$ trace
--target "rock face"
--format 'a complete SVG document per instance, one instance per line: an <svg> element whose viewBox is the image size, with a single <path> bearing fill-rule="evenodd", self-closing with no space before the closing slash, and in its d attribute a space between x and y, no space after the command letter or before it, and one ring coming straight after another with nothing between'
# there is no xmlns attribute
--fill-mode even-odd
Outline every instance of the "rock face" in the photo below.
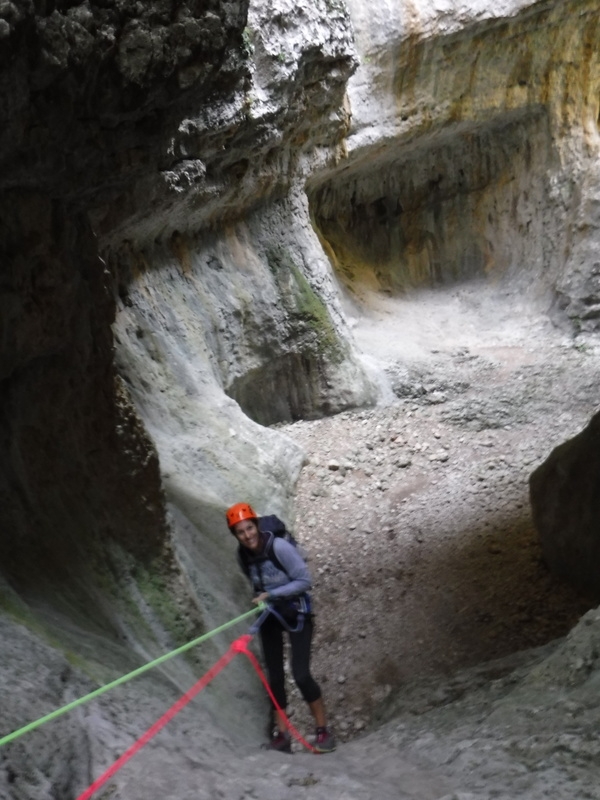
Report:
<svg viewBox="0 0 600 800"><path fill-rule="evenodd" d="M468 10L452 3L440 4L440 14L401 5L403 28L396 38L382 20L366 20L362 3L351 3L352 15L361 19L357 40L362 66L349 84L354 124L346 143L348 158L333 170L316 174L308 181L314 220L333 252L337 266L349 285L377 286L393 292L413 286L432 286L476 276L521 278L523 285L545 293L578 328L595 326L595 274L590 254L599 224L595 214L598 136L596 92L600 75L597 52L598 22L594 3L541 3L517 13L518 7L493 12L485 20L475 3ZM381 42L384 28L391 37Z"/></svg>
<svg viewBox="0 0 600 800"><path fill-rule="evenodd" d="M378 395L354 350L343 310L345 301L324 249L349 288L359 294L363 284L389 290L468 277L513 273L555 300L556 313L582 331L596 327L598 289L594 251L598 228L598 17L592 1L500 5L495 9L440 1L427 11L399 2L391 14L352 0L271 0L259 3L181 0L0 3L0 381L1 498L0 599L9 685L2 718L10 729L235 614L244 596L241 578L231 577L232 545L222 524L222 507L243 497L278 514L289 512L303 453L283 435L262 425L369 405ZM216 647L129 694L118 710L108 704L58 731L69 766L57 765L51 731L10 751L0 789L7 798L73 797L161 709L216 652ZM235 743L242 711L253 734L260 729L257 703L244 695L248 674L239 667L191 724L192 745L183 724L177 735L177 757L211 769L211 757L194 762L194 747L217 718ZM25 706L30 652L48 696ZM141 707L140 718L129 724L127 709ZM117 787L130 800L139 790ZM235 713L224 698L236 693Z"/></svg>
<svg viewBox="0 0 600 800"><path fill-rule="evenodd" d="M2 706L5 732L110 678L235 615L244 592L241 576L232 576L233 548L223 523L223 506L240 496L284 514L302 458L300 450L279 433L263 429L241 411L264 423L371 402L375 394L351 351L328 263L310 227L305 197L291 188L304 160L333 158L349 120L342 101L346 82L355 65L348 15L342 6L332 13L326 3L262 9L249 17L244 3L201 4L159 0L149 3L3 4L0 8L1 63L0 206L2 260L0 373L2 380L0 431L3 453L0 481L2 529L0 590L6 655L5 676L12 689ZM104 722L109 736L86 738L84 718L12 747L0 789L5 797L75 796L111 756L120 723L110 712ZM258 730L257 701L236 689L246 672L241 666L223 680L239 697L233 716L213 695L197 718L198 732L213 729L216 712L224 729L235 735L242 707L250 729ZM148 725L192 679L190 664L182 663L157 678L169 689L149 689ZM22 702L28 680L23 653L35 653L41 684L50 687L44 704ZM72 752L72 766L57 768L52 739L58 732L63 753ZM211 647L191 660L195 672L213 660ZM141 709L144 691L132 688L131 703ZM280 47L272 52L271 26L281 32ZM263 210L244 222L239 218L260 205ZM141 711L135 724L138 734L145 722Z"/></svg>
<svg viewBox="0 0 600 800"><path fill-rule="evenodd" d="M579 435L557 447L543 464L531 475L530 484L531 500L535 523L541 537L545 557L552 570L563 576L595 597L600 597L600 580L597 567L600 562L600 538L598 534L598 520L600 516L600 475L597 462L600 440L600 416L596 415Z"/></svg>
<svg viewBox="0 0 600 800"><path fill-rule="evenodd" d="M303 198L279 199L290 187L303 153L325 146L334 149L348 123L341 103L346 82L355 66L348 17L343 8L331 15L324 4L262 9L249 16L244 5L214 3L209 10L186 2L155 2L136 8L123 3L83 3L65 7L4 4L2 11L2 93L5 118L0 145L3 238L2 351L4 460L2 481L4 522L13 533L3 544L3 567L12 578L36 582L50 562L56 572L90 560L90 551L110 540L144 559L169 558L164 500L156 450L131 407L130 392L148 371L146 366L127 376L128 332L138 345L147 331L134 317L148 313L148 291L153 291L152 309L156 315L159 292L170 303L163 269L175 262L182 304L191 303L200 315L188 354L207 355L200 378L206 408L226 405L241 428L249 424L234 404L227 406L224 390L258 422L271 422L372 401L373 392L344 339L344 326L326 261L310 228ZM271 194L272 205L246 229L193 241L197 227L239 215ZM118 325L124 381L115 374L111 329L117 305L123 309ZM287 486L278 502L282 506L299 459L290 453L276 485ZM280 451L270 443L261 457L273 468ZM253 286L244 285L246 262L252 262ZM272 27L280 31L280 47L273 53ZM222 433L214 433L212 450L222 449ZM256 493L256 498L277 494L277 488ZM107 262L99 259L98 232ZM311 40L305 34L306 15L311 22ZM163 328L161 311L151 322ZM238 280L237 297L227 294ZM208 414L199 415L209 431ZM295 243L304 228L304 245Z"/></svg>
<svg viewBox="0 0 600 800"><path fill-rule="evenodd" d="M142 4L88 2L64 4L3 3L0 9L1 176L0 181L1 274L0 291L0 440L2 444L0 483L2 529L0 598L5 646L7 692L3 692L4 733L64 702L69 692L80 694L210 625L211 609L197 604L178 563L168 534L167 513L156 448L134 408L125 382L115 371L112 326L116 310L114 282L99 254L97 236L89 221L90 197L98 204L149 171L155 172L165 150L169 113L179 119L206 95L228 93L244 71L230 72L227 66L233 52L241 53L246 10L241 4L214 4L211 12L187 3L155 2ZM57 728L12 749L0 791L3 797L74 796L88 779L86 764L95 759L82 722L71 720L62 741L64 753L76 753L70 767L58 768L52 740ZM35 675L48 692L41 704L24 699ZM180 666L167 680L189 686L189 666ZM223 615L234 615L233 598Z"/></svg>
<svg viewBox="0 0 600 800"><path fill-rule="evenodd" d="M207 366L203 380L236 400L252 420L265 424L331 413L355 405L365 405L373 400L374 392L358 365L345 338L346 329L335 288L317 240L309 227L306 203L301 196L294 196L273 202L239 222L229 222L224 230L203 233L201 237L175 233L160 245L150 244L135 251L129 246L108 257L118 273L123 301L119 313L119 342L125 347L140 348L135 324L156 311L156 306L164 303L174 326L187 315L199 340L189 351L202 354ZM138 370L130 370L131 381L137 380ZM125 344L129 334L137 337L132 344Z"/></svg>
<svg viewBox="0 0 600 800"><path fill-rule="evenodd" d="M215 5L211 12L186 3L156 2L133 8L126 3L81 3L55 9L54 4L3 4L1 11L2 110L1 171L2 268L0 373L3 381L1 435L4 446L0 481L3 529L11 532L2 541L2 571L17 592L43 594L43 586L60 598L73 591L77 604L119 629L108 610L100 611L91 580L126 553L170 581L174 566L156 449L139 420L124 381L116 374L111 326L115 313L114 281L99 256L97 235L88 221L90 208L147 173L156 171L165 152L169 113L177 120L205 96L227 94L244 73L226 66L241 49L246 8L237 4Z"/></svg>
<svg viewBox="0 0 600 800"><path fill-rule="evenodd" d="M114 206L94 210L94 219L109 261L118 270L121 294L137 306L136 276L143 271L158 295L165 295L162 269L179 263L182 302L195 305L213 362L209 375L253 419L263 424L332 412L374 401L374 392L359 367L346 340L348 334L327 260L310 226L305 194L299 188L302 175L320 162L336 161L340 141L348 129L349 118L343 104L345 86L356 65L348 15L342 5L333 9L324 3L271 3L251 8L243 35L244 82L223 100L199 107L196 117L183 119L168 148L171 163L137 183L119 199L117 219Z"/></svg>
<svg viewBox="0 0 600 800"><path fill-rule="evenodd" d="M224 220L236 220L249 210L262 205L271 196L285 196L307 165L336 159L349 126L349 114L343 103L347 82L357 65L349 16L342 3L273 0L252 5L238 35L238 50L228 63L235 73L222 92L213 94L209 85L210 102L205 102L204 83L201 92L195 90L193 112L187 115L169 113L171 123L162 140L164 148L157 171L147 170L119 196L118 206L98 204L94 212L95 227L106 244L121 244L124 238L137 243L152 243L156 238L165 239L174 232L194 234L208 226L219 228ZM221 67L216 66L216 75L221 75Z"/></svg>
<svg viewBox="0 0 600 800"><path fill-rule="evenodd" d="M87 562L101 556L102 542L111 540L149 561L162 552L166 528L156 450L140 424L123 383L114 371L111 326L114 308L108 277L97 257L95 237L83 217L70 219L60 201L53 201L37 193L12 191L4 198L3 215L4 290L2 296L2 431L3 453L1 472L3 526L11 533L2 539L2 570L25 587L72 580L77 574L84 585ZM130 488L123 493L123 479Z"/></svg>
<svg viewBox="0 0 600 800"><path fill-rule="evenodd" d="M2 186L44 187L51 195L87 198L84 208L88 209L90 196L97 204L99 191L124 187L159 165L172 130L166 120L176 124L184 112L200 104L203 98L225 94L244 77L238 64L247 7L244 3L213 4L203 9L198 3L173 0L156 0L140 5L108 0L100 2L40 3L4 3L1 10L3 123L1 144Z"/></svg>

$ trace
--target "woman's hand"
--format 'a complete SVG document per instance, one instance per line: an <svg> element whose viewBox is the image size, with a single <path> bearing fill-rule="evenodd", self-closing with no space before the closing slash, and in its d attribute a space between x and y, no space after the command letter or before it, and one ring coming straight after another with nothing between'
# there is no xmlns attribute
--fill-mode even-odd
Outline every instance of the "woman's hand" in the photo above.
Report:
<svg viewBox="0 0 600 800"><path fill-rule="evenodd" d="M252 603L255 605L258 605L263 602L266 602L268 598L268 594L267 592L263 592L257 596L252 599Z"/></svg>

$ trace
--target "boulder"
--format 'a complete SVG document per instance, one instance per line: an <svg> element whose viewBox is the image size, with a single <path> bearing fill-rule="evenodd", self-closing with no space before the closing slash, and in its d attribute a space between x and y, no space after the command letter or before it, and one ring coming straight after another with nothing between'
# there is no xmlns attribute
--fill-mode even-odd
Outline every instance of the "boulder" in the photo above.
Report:
<svg viewBox="0 0 600 800"><path fill-rule="evenodd" d="M544 556L552 570L582 589L600 597L600 414L596 414L585 429L576 436L555 448L546 461L533 472L530 478L530 495L534 521L541 538Z"/></svg>

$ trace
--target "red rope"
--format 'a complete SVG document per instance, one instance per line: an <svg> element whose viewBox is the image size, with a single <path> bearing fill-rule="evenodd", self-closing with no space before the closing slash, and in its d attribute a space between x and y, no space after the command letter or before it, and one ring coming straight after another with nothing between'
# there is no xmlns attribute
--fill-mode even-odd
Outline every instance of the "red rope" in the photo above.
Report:
<svg viewBox="0 0 600 800"><path fill-rule="evenodd" d="M86 790L76 800L88 800L102 786L123 766L150 741L153 737L201 691L210 683L213 679L234 657L239 651L236 647L237 643L243 640L252 638L246 634L232 644L227 652L175 703L102 775Z"/></svg>
<svg viewBox="0 0 600 800"><path fill-rule="evenodd" d="M244 634L232 643L228 651L178 700L122 755L87 789L76 800L88 800L99 789L177 715L199 692L203 690L230 661L239 653L243 653L249 658L275 707L282 716L290 733L305 747L314 753L320 753L317 749L307 742L292 724L274 696L266 678L256 658L247 647L252 638L251 634Z"/></svg>
<svg viewBox="0 0 600 800"><path fill-rule="evenodd" d="M316 754L321 752L305 740L302 736L292 724L287 716L276 700L274 695L263 671L253 653L248 648L248 644L251 639L249 635L238 638L231 646L236 652L243 653L247 656L254 667L270 698L277 710L282 716L290 733L305 747L310 751Z"/></svg>

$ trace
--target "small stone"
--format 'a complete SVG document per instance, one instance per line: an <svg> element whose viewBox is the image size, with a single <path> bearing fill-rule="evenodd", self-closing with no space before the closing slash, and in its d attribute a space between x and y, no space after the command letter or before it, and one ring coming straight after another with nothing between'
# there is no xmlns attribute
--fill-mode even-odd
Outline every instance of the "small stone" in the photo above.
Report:
<svg viewBox="0 0 600 800"><path fill-rule="evenodd" d="M429 456L429 462L444 462L448 461L449 456L447 452L443 451Z"/></svg>
<svg viewBox="0 0 600 800"><path fill-rule="evenodd" d="M340 465L338 461L331 459L328 463L328 469L332 471L336 471L340 469Z"/></svg>
<svg viewBox="0 0 600 800"><path fill-rule="evenodd" d="M341 685L345 683L347 679L345 675L339 675L337 679L337 683Z"/></svg>
<svg viewBox="0 0 600 800"><path fill-rule="evenodd" d="M442 392L438 391L434 391L424 397L426 402L430 404L444 404L447 400L447 396Z"/></svg>

